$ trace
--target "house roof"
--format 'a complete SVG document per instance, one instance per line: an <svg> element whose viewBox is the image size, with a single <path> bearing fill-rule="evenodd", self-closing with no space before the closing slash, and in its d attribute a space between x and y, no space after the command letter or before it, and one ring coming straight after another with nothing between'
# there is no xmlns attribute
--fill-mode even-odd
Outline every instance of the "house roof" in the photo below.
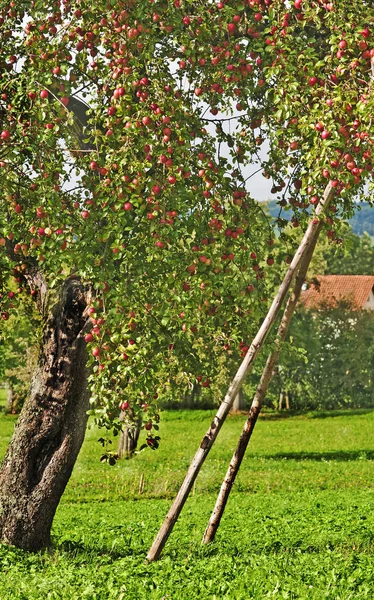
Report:
<svg viewBox="0 0 374 600"><path fill-rule="evenodd" d="M307 308L317 308L322 305L333 306L338 302L343 301L349 302L352 306L358 309L363 309L374 286L374 276L358 275L316 275L310 283L304 284L306 288L301 292L300 301Z"/></svg>

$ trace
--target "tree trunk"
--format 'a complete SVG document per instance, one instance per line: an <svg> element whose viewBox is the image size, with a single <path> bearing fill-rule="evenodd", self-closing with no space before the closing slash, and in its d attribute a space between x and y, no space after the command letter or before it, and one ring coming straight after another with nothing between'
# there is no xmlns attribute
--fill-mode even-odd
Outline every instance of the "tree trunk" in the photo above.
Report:
<svg viewBox="0 0 374 600"><path fill-rule="evenodd" d="M232 407L232 411L234 412L238 412L246 410L245 409L244 396L243 391L241 388L234 400Z"/></svg>
<svg viewBox="0 0 374 600"><path fill-rule="evenodd" d="M187 394L185 400L185 404L186 408L191 409L195 408L196 404L197 401L198 403L198 399L201 394L201 388L199 384L198 383L194 383L192 387L192 388L191 392Z"/></svg>
<svg viewBox="0 0 374 600"><path fill-rule="evenodd" d="M23 549L36 551L50 545L50 532L56 509L70 476L84 438L87 420L88 400L86 364L85 330L89 320L85 312L87 304L88 292L77 278L68 278L62 287L60 298L53 308L46 322L38 365L33 378L29 396L22 410L11 441L0 470L0 541Z"/></svg>
<svg viewBox="0 0 374 600"><path fill-rule="evenodd" d="M152 561L158 559L186 501L201 468L231 408L236 396L251 368L267 336L279 313L283 302L288 292L295 273L299 271L300 266L317 240L321 227L321 222L317 219L313 218L309 224L307 229L265 318L250 346L243 361L233 379L225 397L220 406L191 463L183 482L171 507L147 555L147 560ZM334 188L329 183L325 190L324 196L317 208L316 215L321 215L326 207L330 202L334 193Z"/></svg>
<svg viewBox="0 0 374 600"><path fill-rule="evenodd" d="M203 537L203 543L213 542L221 520L232 488L243 459L270 383L275 367L282 349L282 345L286 338L292 319L313 254L321 226L319 226L316 237L308 252L302 260L295 281L292 293L287 302L277 333L275 348L273 352L269 355L258 386L246 421L219 492L216 503ZM288 392L285 391L286 407L289 408ZM279 404L279 408L282 409L283 392L281 392Z"/></svg>
<svg viewBox="0 0 374 600"><path fill-rule="evenodd" d="M9 414L13 414L14 408L14 395L12 387L8 388L7 399L6 408L6 412Z"/></svg>
<svg viewBox="0 0 374 600"><path fill-rule="evenodd" d="M118 447L117 451L119 458L131 458L133 455L136 449L140 433L142 423L142 419L140 417L137 422L133 425L129 427L125 426L122 430L119 438ZM120 416L120 420L123 421L124 419L125 413L121 412Z"/></svg>

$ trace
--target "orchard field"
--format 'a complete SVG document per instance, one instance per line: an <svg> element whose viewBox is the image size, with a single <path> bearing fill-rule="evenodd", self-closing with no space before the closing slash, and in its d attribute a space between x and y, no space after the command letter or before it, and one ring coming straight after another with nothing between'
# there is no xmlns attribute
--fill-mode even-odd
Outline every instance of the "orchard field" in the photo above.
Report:
<svg viewBox="0 0 374 600"><path fill-rule="evenodd" d="M150 599L187 600L293 598L355 600L374 597L374 508L373 503L374 411L311 413L287 416L268 413L260 419L216 538L213 545L202 547L200 541L244 418L241 414L228 419L204 467L188 502L159 562L145 564L144 558L212 415L209 411L179 411L162 413L162 443L158 451L148 450L129 461L122 461L113 467L100 463L99 433L94 427L88 430L86 440L54 521L52 550L46 553L30 554L14 548L0 547L0 600L87 599L91 600ZM0 452L2 457L12 432L15 418L0 413Z"/></svg>

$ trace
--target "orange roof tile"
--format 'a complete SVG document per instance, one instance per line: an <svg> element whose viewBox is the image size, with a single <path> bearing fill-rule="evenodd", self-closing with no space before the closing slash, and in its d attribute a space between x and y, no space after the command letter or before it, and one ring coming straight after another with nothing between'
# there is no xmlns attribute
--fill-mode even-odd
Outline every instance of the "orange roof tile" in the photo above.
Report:
<svg viewBox="0 0 374 600"><path fill-rule="evenodd" d="M309 287L301 292L300 301L307 308L317 308L323 305L332 306L340 301L346 301L358 309L362 309L367 301L371 291L374 286L374 276L358 275L318 275L313 278L312 282L305 284Z"/></svg>

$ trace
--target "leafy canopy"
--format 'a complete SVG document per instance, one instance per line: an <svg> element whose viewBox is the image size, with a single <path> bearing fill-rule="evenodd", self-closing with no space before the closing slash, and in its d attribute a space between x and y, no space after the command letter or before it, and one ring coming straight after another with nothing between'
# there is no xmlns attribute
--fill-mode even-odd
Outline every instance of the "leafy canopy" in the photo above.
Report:
<svg viewBox="0 0 374 600"><path fill-rule="evenodd" d="M255 163L272 182L281 210L291 208L295 227L307 220L306 209L317 204L328 181L336 187L336 204L326 219L329 238L335 239L339 218L353 213L353 201L372 172L372 74L374 9L356 0L334 2L265 0L205 2L199 1L78 1L22 0L3 4L0 15L1 120L0 171L2 176L0 227L1 308L3 319L18 308L18 299L27 283L37 301L43 286L48 286L50 300L68 274L78 274L92 289L93 332L88 336L93 397L100 422L108 424L119 415L119 409L147 410L152 427L157 419L157 395L172 395L174 386L189 386L197 380L206 388L224 368L228 377L237 356L243 353L262 315L271 287L273 229L257 203L251 197L251 177L247 179L243 168ZM15 297L9 297L8 274L14 275L20 288ZM286 255L293 243L284 231L281 235ZM158 445L149 428L149 445ZM231 349L232 363L223 364ZM260 151L266 139L270 151Z"/></svg>

